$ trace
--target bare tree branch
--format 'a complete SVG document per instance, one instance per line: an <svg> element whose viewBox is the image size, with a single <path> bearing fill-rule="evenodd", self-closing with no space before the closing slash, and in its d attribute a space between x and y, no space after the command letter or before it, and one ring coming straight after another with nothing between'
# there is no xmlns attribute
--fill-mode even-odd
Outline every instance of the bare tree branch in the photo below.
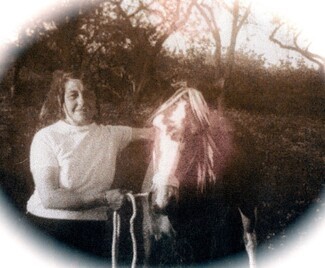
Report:
<svg viewBox="0 0 325 268"><path fill-rule="evenodd" d="M208 16L211 15L212 11L211 8L209 6L205 5L201 4L203 5L196 4L195 6L199 11L200 13L203 17L209 28L209 29L214 31L216 28L216 22L212 19L214 18Z"/></svg>
<svg viewBox="0 0 325 268"><path fill-rule="evenodd" d="M209 6L205 4L200 4L196 3L195 6L198 10L203 18L207 24L210 30L216 44L215 59L216 68L220 70L221 58L221 45L222 47L221 40L220 29L216 19L215 14L212 8Z"/></svg>
<svg viewBox="0 0 325 268"><path fill-rule="evenodd" d="M185 25L188 20L189 17L195 4L196 4L197 0L191 0L191 1L187 8L185 13L183 14L181 14L179 6L178 6L174 16L174 19L172 23L168 29L167 28L166 34L170 35L171 34ZM177 2L179 3L178 5L181 3L181 1Z"/></svg>
<svg viewBox="0 0 325 268"><path fill-rule="evenodd" d="M245 13L244 14L239 22L238 26L237 27L237 31L239 31L247 20L249 15L250 15L251 11L251 4L249 4L249 6L245 9Z"/></svg>
<svg viewBox="0 0 325 268"><path fill-rule="evenodd" d="M276 35L281 28L284 24L285 23L279 23L274 29L271 33L269 37L269 40L273 42L283 49L291 50L296 52L300 54L304 57L318 65L321 70L323 70L324 69L325 59L319 55L316 54L309 51L309 46L310 44L304 49L300 47L298 43L298 39L300 35L300 33L296 34L294 37L293 41L293 45L286 44L282 42L276 36Z"/></svg>
<svg viewBox="0 0 325 268"><path fill-rule="evenodd" d="M232 14L233 8L227 4L224 0L220 1L221 4L224 8L226 10L230 13Z"/></svg>

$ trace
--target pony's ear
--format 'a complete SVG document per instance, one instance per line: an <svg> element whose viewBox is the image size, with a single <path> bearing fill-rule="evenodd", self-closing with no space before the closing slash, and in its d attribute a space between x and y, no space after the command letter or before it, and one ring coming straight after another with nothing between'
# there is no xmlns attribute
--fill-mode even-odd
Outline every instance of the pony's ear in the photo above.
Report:
<svg viewBox="0 0 325 268"><path fill-rule="evenodd" d="M53 72L52 77L53 80L57 80L62 79L65 73L65 72L61 70L57 70Z"/></svg>
<svg viewBox="0 0 325 268"><path fill-rule="evenodd" d="M144 123L144 127L152 127L152 123L153 119L151 115Z"/></svg>
<svg viewBox="0 0 325 268"><path fill-rule="evenodd" d="M188 87L187 85L187 81L183 80L179 81L178 81L171 84L172 87L177 90L178 89L182 88L186 88Z"/></svg>

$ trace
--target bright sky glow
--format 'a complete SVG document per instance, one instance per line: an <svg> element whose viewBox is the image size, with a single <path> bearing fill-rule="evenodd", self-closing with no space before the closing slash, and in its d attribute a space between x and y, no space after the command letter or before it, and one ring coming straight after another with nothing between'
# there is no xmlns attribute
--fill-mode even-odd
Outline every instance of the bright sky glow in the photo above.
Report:
<svg viewBox="0 0 325 268"><path fill-rule="evenodd" d="M48 8L57 2L56 0L36 0L28 1L20 0L22 1L16 0L10 0L8 1L1 1L0 8L0 23L1 27L0 36L0 40L11 40L16 36L17 30L24 26L27 21L43 12Z"/></svg>
<svg viewBox="0 0 325 268"><path fill-rule="evenodd" d="M285 19L298 28L301 29L303 36L312 42L310 50L321 55L325 58L325 37L324 33L323 28L325 24L325 15L324 11L325 9L325 5L324 1L320 0L262 0L246 0L248 1L252 1L258 5L261 10L268 10L277 15Z"/></svg>
<svg viewBox="0 0 325 268"><path fill-rule="evenodd" d="M17 225L11 218L18 217L6 209L5 202L0 195L1 202L0 215L1 222L0 229L0 250L1 254L0 263L0 267L87 267L87 263L77 259L69 255L69 259L63 259L64 255L46 250L47 241L37 242L34 234L27 230L18 230ZM263 8L274 11L281 16L285 16L289 20L303 30L304 35L313 42L311 49L318 54L325 56L325 36L323 28L325 24L325 1L321 0L252 0ZM313 236L306 238L306 241L294 241L291 253L286 252L277 258L270 256L274 261L268 266L266 265L262 267L294 267L298 268L313 267L322 267L324 264L324 252L325 221L321 220L317 226L311 226L315 232ZM0 3L0 45L9 40L13 40L19 29L24 26L27 21L37 15L41 14L58 1L54 0L2 0ZM0 62L4 55L0 52Z"/></svg>
<svg viewBox="0 0 325 268"><path fill-rule="evenodd" d="M248 3L252 3L252 7L257 14L256 21L263 24L263 28L259 26L250 25L243 28L238 37L237 48L252 49L258 54L263 54L269 63L278 63L280 59L285 59L287 55L294 57L300 55L292 51L283 49L268 40L269 35L273 28L270 24L272 16L278 16L289 24L297 28L301 32L300 41L306 41L300 45L305 46L310 43L309 51L325 57L325 35L322 34L322 27L325 23L324 8L325 4L318 0L303 1L287 0L241 0ZM186 50L189 46L193 46L193 42L189 42L179 33L174 33L167 41L168 47L174 48L178 51ZM229 17L217 15L221 36L223 46L227 46L230 39L230 30ZM216 0L201 0L207 3L212 2ZM230 6L233 0L225 0Z"/></svg>

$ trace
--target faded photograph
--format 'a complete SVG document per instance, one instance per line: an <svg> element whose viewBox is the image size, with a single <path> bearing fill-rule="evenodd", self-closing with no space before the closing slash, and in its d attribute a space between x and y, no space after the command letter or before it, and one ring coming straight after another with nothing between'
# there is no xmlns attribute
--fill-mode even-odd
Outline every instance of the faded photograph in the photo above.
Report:
<svg viewBox="0 0 325 268"><path fill-rule="evenodd" d="M266 261L280 268L281 257L275 255L298 241L302 244L312 236L313 224L324 222L324 139L325 59L299 27L270 10L264 9L255 1L233 0L96 0L64 1L58 0L41 15L34 17L16 33L1 43L0 88L0 181L1 203L12 212L12 221L16 228L41 242L55 263L55 254L64 254L72 266L85 267L120 266L143 267L265 267Z"/></svg>

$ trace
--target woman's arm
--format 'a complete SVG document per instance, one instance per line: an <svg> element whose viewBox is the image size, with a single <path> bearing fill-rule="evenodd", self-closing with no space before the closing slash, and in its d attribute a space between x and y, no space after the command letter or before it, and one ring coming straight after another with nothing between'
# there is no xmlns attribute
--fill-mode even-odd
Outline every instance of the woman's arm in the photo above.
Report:
<svg viewBox="0 0 325 268"><path fill-rule="evenodd" d="M154 138L155 129L152 127L150 128L132 128L132 137L131 139L132 141L140 139L146 139L153 140Z"/></svg>
<svg viewBox="0 0 325 268"><path fill-rule="evenodd" d="M91 193L93 192L80 193L62 188L60 188L59 183L59 169L55 167L44 167L33 171L33 176L36 188L39 194L42 203L45 208L52 209L82 210L104 205L107 205L113 209L117 210L121 207L125 197L123 193L118 189L114 190L106 191L102 193Z"/></svg>

